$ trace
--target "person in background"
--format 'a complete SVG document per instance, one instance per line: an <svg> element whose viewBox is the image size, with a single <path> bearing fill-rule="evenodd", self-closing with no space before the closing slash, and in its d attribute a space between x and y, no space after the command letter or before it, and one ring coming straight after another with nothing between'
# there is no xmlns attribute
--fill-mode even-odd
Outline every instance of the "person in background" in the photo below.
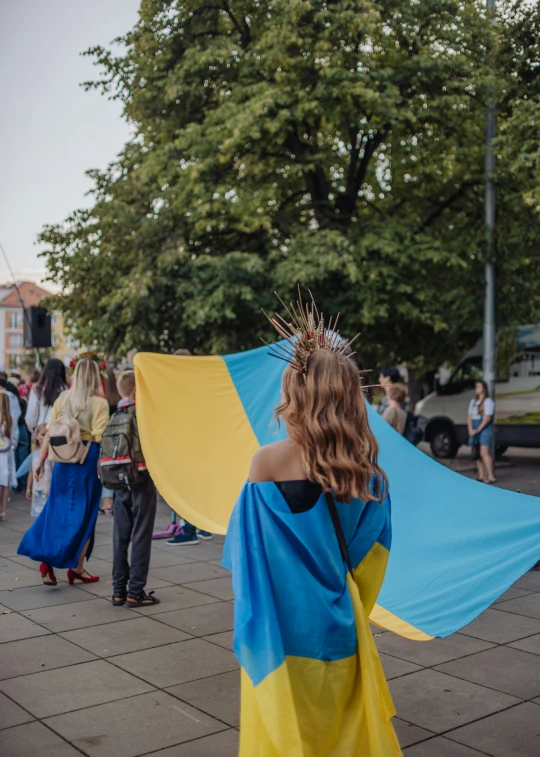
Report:
<svg viewBox="0 0 540 757"><path fill-rule="evenodd" d="M31 501L31 517L36 518L41 512L46 503L48 496L52 474L52 465L49 460L45 460L44 469L44 474L40 480L36 480L34 473L38 467L42 451L42 447L45 442L47 435L47 428L45 423L36 427L33 436L33 446L30 472L28 476L26 491L26 498Z"/></svg>
<svg viewBox="0 0 540 757"><path fill-rule="evenodd" d="M467 419L470 445L479 444L479 458L477 462L477 480L490 484L495 483L494 466L491 452L494 436L494 419L495 405L494 401L489 395L489 390L485 381L477 381L475 387L475 398L470 402Z"/></svg>
<svg viewBox="0 0 540 757"><path fill-rule="evenodd" d="M104 382L105 386L105 395L109 404L110 414L111 415L115 412L121 397L118 391L116 375L113 368L109 366L105 369L106 371L107 377Z"/></svg>
<svg viewBox="0 0 540 757"><path fill-rule="evenodd" d="M115 490L113 496L114 507L113 512L113 606L144 607L158 604L160 600L151 593L146 594L145 589L148 576L152 539L152 533L157 504L157 494L155 486L148 472L144 472L142 480L128 488ZM126 370L120 376L117 383L119 396L118 411L133 414L132 422L136 430L136 395L135 374L133 370ZM139 445L134 454L138 466L145 464ZM128 551L131 543L131 566L128 560Z"/></svg>
<svg viewBox="0 0 540 757"><path fill-rule="evenodd" d="M174 546L183 546L198 545L200 539L205 540L212 540L214 537L210 532L199 529L183 518L183 527L175 536L167 541L167 545ZM178 349L173 354L177 356L191 356L192 354L188 349Z"/></svg>
<svg viewBox="0 0 540 757"><path fill-rule="evenodd" d="M3 370L0 374L0 389L7 391L10 410L14 428L13 437L13 444L15 449L19 439L19 422L23 409L23 401L20 397L17 389L8 379L7 374Z"/></svg>
<svg viewBox="0 0 540 757"><path fill-rule="evenodd" d="M51 358L46 364L37 383L32 388L29 394L26 423L31 434L38 425L47 424L50 419L54 403L58 398L68 387L65 367L62 361L56 358Z"/></svg>
<svg viewBox="0 0 540 757"><path fill-rule="evenodd" d="M17 486L17 480L15 476L14 437L16 425L13 420L10 408L10 402L7 390L3 389L0 392L0 521L6 521L6 511L11 487Z"/></svg>
<svg viewBox="0 0 540 757"><path fill-rule="evenodd" d="M400 435L404 434L407 421L407 412L402 408L407 396L407 391L405 386L400 383L393 383L388 386L386 395L387 401L387 405L382 415L383 419L389 423Z"/></svg>
<svg viewBox="0 0 540 757"><path fill-rule="evenodd" d="M388 366L386 367L382 367L379 372L379 384L385 390L385 394L381 402L378 407L377 412L382 416L388 404L388 398L387 394L388 388L393 384L401 383L401 377L397 368L392 366Z"/></svg>
<svg viewBox="0 0 540 757"><path fill-rule="evenodd" d="M44 585L57 585L54 568L66 568L68 581L71 585L76 580L86 583L98 581L100 577L91 575L84 568L84 558L90 558L102 487L97 472L101 438L109 420L109 408L103 393L98 364L89 359L81 359L76 365L70 389L62 393L54 403L49 423L66 415L76 419L79 426L82 443L88 448L86 456L82 462L63 462L54 464L50 489L46 505L34 523L23 537L17 552L39 562ZM42 478L49 447L47 438L43 444L39 462L34 474L38 482Z"/></svg>

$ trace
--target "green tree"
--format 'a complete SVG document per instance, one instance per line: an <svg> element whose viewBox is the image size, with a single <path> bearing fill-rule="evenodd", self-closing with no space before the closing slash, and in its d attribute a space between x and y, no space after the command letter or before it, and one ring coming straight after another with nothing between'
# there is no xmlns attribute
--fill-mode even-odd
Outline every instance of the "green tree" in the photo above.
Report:
<svg viewBox="0 0 540 757"><path fill-rule="evenodd" d="M533 95L539 52L526 22L537 23L538 7L526 12L521 2L507 3L493 28L486 19L483 4L474 0L371 1L367 0L216 0L142 0L138 24L124 37L125 50L119 57L100 47L89 51L104 72L100 80L86 84L124 102L125 116L136 126L135 136L106 171L92 171L95 203L91 210L77 211L62 225L46 227L41 236L51 277L65 292L56 300L81 341L118 354L133 348L170 350L181 345L202 352L223 352L256 346L265 326L258 309L274 307L273 290L292 297L298 281L311 287L325 312L341 311L343 331L364 333L359 345L368 360L402 360L421 370L456 355L476 338L482 320L484 235L483 228L483 136L487 96L496 96L501 121L501 175L513 177L500 185L500 319L512 322L539 320L535 246L539 218L518 175L519 158L506 148L519 126L517 102ZM511 219L530 224L524 243ZM527 302L518 292L527 287Z"/></svg>

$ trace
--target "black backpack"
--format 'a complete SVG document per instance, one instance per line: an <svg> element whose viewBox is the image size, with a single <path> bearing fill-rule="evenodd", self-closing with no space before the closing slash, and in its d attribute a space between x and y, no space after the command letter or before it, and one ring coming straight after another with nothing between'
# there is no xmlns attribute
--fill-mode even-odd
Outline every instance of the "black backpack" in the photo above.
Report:
<svg viewBox="0 0 540 757"><path fill-rule="evenodd" d="M106 488L113 490L129 489L143 482L148 476L140 444L134 405L118 409L111 417L102 437L99 464L99 475L102 485Z"/></svg>
<svg viewBox="0 0 540 757"><path fill-rule="evenodd" d="M419 416L415 416L412 412L408 411L407 414L407 418L405 428L403 435L409 442L416 446L423 440L424 435L424 431L419 422Z"/></svg>

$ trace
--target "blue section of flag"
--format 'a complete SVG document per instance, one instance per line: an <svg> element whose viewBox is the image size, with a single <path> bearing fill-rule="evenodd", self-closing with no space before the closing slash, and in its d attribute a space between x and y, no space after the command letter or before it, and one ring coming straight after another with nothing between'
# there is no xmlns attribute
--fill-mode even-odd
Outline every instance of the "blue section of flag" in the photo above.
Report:
<svg viewBox="0 0 540 757"><path fill-rule="evenodd" d="M327 661L343 659L355 654L357 640L353 607L350 594L346 587L346 572L326 501L323 495L310 511L293 514L274 482L245 485L231 517L225 547L223 563L233 574L233 586L235 597L235 650L242 666L256 685L284 662L286 655ZM343 529L354 567L364 558L380 535L389 531L389 504L354 502L349 505L337 504Z"/></svg>

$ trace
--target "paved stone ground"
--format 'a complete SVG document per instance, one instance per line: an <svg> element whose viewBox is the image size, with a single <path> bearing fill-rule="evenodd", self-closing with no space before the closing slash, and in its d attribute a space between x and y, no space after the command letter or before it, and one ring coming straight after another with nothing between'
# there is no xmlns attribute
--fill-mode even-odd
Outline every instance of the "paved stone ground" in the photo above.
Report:
<svg viewBox="0 0 540 757"><path fill-rule="evenodd" d="M195 547L175 548L154 541L149 586L162 600L160 605L138 611L110 606L110 593L112 518L99 516L95 551L89 567L102 578L96 585L69 587L60 571L61 584L54 588L43 587L34 563L16 555L19 538L30 523L28 502L17 496L9 506L8 520L0 526L0 756L5 757L133 757L152 754L158 757L237 757L239 668L232 650L233 611L230 578L220 566L222 538ZM418 644L375 629L376 638L397 709L396 726L406 757L537 757L540 753L540 572L529 572L473 624L448 639ZM517 455L499 469L501 484L527 491L515 481L533 482L538 461ZM161 506L157 525L168 523L168 510ZM452 465L467 469L467 459L459 458Z"/></svg>

